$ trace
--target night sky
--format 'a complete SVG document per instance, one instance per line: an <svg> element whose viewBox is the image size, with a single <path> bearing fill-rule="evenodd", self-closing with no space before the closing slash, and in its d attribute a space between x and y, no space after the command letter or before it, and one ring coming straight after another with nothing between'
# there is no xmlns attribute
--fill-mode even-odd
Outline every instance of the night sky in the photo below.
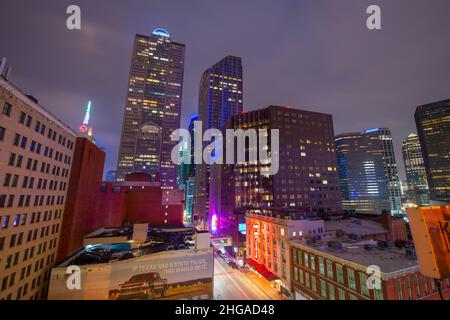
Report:
<svg viewBox="0 0 450 320"><path fill-rule="evenodd" d="M97 144L105 149L107 156L106 170L115 169L128 79L132 45L135 33L149 35L155 27L167 28L174 40L186 44L186 58L182 115L182 127L187 126L188 117L197 111L199 81L202 72L228 54L242 56L244 69L244 109L251 110L272 104L284 105L333 114L336 134L376 127L389 127L393 133L400 176L405 177L400 145L409 133L416 130L413 115L417 105L450 98L450 0L338 0L229 0L225 1L167 0L70 0L0 0L0 57L6 56L13 69L11 80L25 91L39 99L41 104L73 128L78 128L83 119L83 113L88 101L93 100L93 113L92 118ZM71 4L80 5L82 13L82 30L70 32L66 27L66 7ZM382 8L382 30L372 32L366 28L366 8L373 3Z"/></svg>

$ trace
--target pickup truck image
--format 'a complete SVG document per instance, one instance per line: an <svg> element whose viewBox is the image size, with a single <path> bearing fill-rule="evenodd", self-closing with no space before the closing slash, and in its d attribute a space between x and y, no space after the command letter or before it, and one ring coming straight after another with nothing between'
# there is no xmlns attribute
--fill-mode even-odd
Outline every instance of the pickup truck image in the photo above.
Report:
<svg viewBox="0 0 450 320"><path fill-rule="evenodd" d="M149 273L145 273L132 276L130 279L121 284L120 283L118 288L110 291L109 294L110 299L117 300L129 300L133 299L148 300L154 299L156 296L161 298L166 296L168 287L167 279L161 279L160 273L151 272Z"/></svg>

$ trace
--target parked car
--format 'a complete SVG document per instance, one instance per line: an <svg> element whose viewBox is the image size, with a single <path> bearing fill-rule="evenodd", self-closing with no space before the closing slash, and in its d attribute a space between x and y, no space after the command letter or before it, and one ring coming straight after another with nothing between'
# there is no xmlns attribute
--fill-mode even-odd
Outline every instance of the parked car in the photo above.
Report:
<svg viewBox="0 0 450 320"><path fill-rule="evenodd" d="M167 251L175 250L175 249L174 245L168 245L166 248Z"/></svg>
<svg viewBox="0 0 450 320"><path fill-rule="evenodd" d="M110 299L124 300L137 299L144 299L149 300L153 299L157 296L161 297L165 297L167 294L168 285L167 283L167 279L161 279L160 273L150 272L151 273L138 274L131 277L130 279L119 285L118 289L112 290L109 293Z"/></svg>

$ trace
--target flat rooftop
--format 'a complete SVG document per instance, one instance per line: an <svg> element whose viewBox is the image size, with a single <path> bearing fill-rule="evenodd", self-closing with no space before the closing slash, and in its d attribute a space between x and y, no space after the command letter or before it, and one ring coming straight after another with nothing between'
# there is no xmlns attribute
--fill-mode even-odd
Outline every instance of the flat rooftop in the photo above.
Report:
<svg viewBox="0 0 450 320"><path fill-rule="evenodd" d="M364 246L367 244L371 244L375 245L378 243L374 241L342 241L339 239L334 239L320 240L315 243L308 243L306 239L301 240L295 240L291 242L294 247L305 247L310 250L342 259L352 263L358 264L364 267L375 265L379 266L382 273L390 273L399 272L406 269L416 268L419 269L418 261L414 258L406 255L402 249L396 247L388 248L381 248L377 247L372 250L366 250ZM339 241L342 245L342 249L335 249L328 246L328 241Z"/></svg>
<svg viewBox="0 0 450 320"><path fill-rule="evenodd" d="M370 235L375 234L379 234L388 232L388 230L383 227L381 223L374 221L362 219L355 219L354 218L350 219L334 220L324 222L325 230L328 231L334 231L341 230L348 234Z"/></svg>
<svg viewBox="0 0 450 320"><path fill-rule="evenodd" d="M146 255L170 251L190 250L193 245L186 245L184 242L185 236L189 236L195 233L195 229L187 227L169 228L166 227L162 228L149 228L147 235L147 241L142 244L142 248L132 249L132 244L133 228L102 228L93 232L85 237L89 239L98 239L116 237L125 238L125 241L118 239L120 242L111 244L109 243L95 243L89 244L84 247L65 259L58 267L64 267L70 265L79 265L100 264L126 260Z"/></svg>

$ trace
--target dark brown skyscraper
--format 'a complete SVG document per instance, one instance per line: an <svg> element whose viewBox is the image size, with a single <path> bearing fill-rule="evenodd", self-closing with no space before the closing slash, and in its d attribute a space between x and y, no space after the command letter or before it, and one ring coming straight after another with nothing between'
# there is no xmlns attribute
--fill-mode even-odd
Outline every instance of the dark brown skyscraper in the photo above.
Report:
<svg viewBox="0 0 450 320"><path fill-rule="evenodd" d="M425 105L418 107L415 113L415 118L423 156L430 192L430 196L432 200L439 201L450 202L450 99Z"/></svg>
<svg viewBox="0 0 450 320"><path fill-rule="evenodd" d="M295 109L290 107L270 106L266 108L239 114L232 117L226 127L232 129L267 129L269 133L268 151L271 151L271 142L270 129L279 129L279 172L274 175L264 175L260 173L261 165L248 163L234 165L232 169L227 165L221 168L222 179L217 179L221 185L218 199L214 200L216 213L221 216L218 221L227 220L223 215L238 210L249 208L286 208L306 212L314 212L320 215L327 215L341 212L341 203L332 117L331 115Z"/></svg>
<svg viewBox="0 0 450 320"><path fill-rule="evenodd" d="M129 84L121 137L117 169L117 180L122 181L125 175L132 172L144 172L150 174L159 173L163 187L176 187L176 168L171 159L171 150L177 144L169 139L172 132L180 127L180 117L182 96L185 46L172 41L168 32L163 29L155 29L151 36L136 35L134 44L130 71Z"/></svg>

